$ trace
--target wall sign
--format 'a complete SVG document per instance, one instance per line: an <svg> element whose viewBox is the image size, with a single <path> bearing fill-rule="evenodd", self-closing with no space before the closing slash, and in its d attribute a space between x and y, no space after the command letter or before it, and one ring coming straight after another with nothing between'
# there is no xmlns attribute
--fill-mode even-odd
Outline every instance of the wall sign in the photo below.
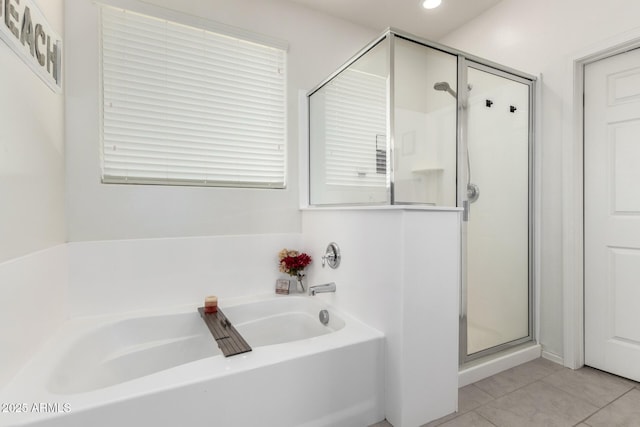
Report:
<svg viewBox="0 0 640 427"><path fill-rule="evenodd" d="M33 0L0 0L0 38L55 92L60 93L62 86L61 69L62 47L62 41L59 35L55 33L38 7Z"/></svg>

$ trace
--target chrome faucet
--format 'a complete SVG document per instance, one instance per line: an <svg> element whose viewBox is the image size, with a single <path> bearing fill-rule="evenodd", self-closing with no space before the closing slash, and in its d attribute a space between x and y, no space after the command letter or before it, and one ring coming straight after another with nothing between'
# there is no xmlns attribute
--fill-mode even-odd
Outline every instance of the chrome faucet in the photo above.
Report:
<svg viewBox="0 0 640 427"><path fill-rule="evenodd" d="M331 282L325 284L310 286L309 289L308 294L312 296L314 296L319 293L337 292L336 291L336 286L335 282Z"/></svg>

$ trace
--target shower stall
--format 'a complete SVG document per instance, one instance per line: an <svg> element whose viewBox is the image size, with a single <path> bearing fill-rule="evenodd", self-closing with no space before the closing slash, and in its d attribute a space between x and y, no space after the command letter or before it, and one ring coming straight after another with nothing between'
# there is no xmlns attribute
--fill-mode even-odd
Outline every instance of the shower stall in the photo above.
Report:
<svg viewBox="0 0 640 427"><path fill-rule="evenodd" d="M389 29L308 94L309 110L309 202L311 206L396 205L456 206L462 209L462 252L460 318L460 365L497 352L533 341L533 133L534 77L394 29Z"/></svg>

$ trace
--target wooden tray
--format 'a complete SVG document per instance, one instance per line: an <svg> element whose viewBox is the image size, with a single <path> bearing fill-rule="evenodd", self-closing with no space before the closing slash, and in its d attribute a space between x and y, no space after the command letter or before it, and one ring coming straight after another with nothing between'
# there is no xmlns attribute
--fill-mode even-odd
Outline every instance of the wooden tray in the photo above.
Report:
<svg viewBox="0 0 640 427"><path fill-rule="evenodd" d="M205 322L225 357L227 357L252 351L252 349L219 308L217 312L211 313L204 313L204 307L199 307L198 311Z"/></svg>

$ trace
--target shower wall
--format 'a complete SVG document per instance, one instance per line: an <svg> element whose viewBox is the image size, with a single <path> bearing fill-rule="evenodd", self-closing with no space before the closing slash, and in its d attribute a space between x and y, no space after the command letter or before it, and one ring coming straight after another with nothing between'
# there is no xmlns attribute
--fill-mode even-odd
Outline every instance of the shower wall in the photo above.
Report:
<svg viewBox="0 0 640 427"><path fill-rule="evenodd" d="M437 82L447 82L455 91L457 79L457 56L392 34L389 34L309 95L310 127L310 205L409 204L456 206L456 123L457 105L456 98L449 93L433 89Z"/></svg>
<svg viewBox="0 0 640 427"><path fill-rule="evenodd" d="M396 38L394 56L394 127L394 183L395 203L414 203L445 206L455 206L456 202L456 98L449 93L435 90L434 85L439 82L448 82L454 91L456 90L457 60L456 56L401 38Z"/></svg>

